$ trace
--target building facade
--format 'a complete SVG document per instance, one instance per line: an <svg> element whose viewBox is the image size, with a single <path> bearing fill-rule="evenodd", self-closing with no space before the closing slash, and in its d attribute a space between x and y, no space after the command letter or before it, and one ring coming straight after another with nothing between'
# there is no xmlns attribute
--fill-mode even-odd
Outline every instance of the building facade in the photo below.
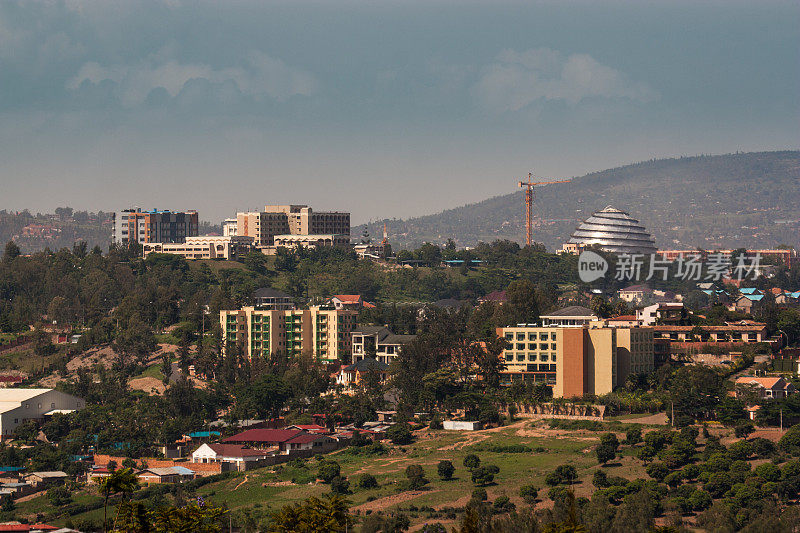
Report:
<svg viewBox="0 0 800 533"><path fill-rule="evenodd" d="M263 211L237 213L235 234L253 237L257 247L268 250L273 247L279 246L340 245L349 245L350 233L350 212L314 212L312 208L305 205L266 205Z"/></svg>
<svg viewBox="0 0 800 533"><path fill-rule="evenodd" d="M123 210L114 214L114 242L118 244L127 245L133 242L141 244L150 243L184 243L187 237L197 236L199 221L197 211L175 212L167 210L143 211L139 208Z"/></svg>
<svg viewBox="0 0 800 533"><path fill-rule="evenodd" d="M146 243L142 245L144 258L153 253L161 253L179 255L187 259L213 259L236 260L243 257L253 249L253 238L244 236L207 236L187 237L183 243Z"/></svg>
<svg viewBox="0 0 800 533"><path fill-rule="evenodd" d="M369 355L374 354L375 359L384 364L388 365L399 355L402 348L417 337L414 335L397 335L392 333L388 328L379 326L361 326L352 332L352 362L356 363Z"/></svg>
<svg viewBox="0 0 800 533"><path fill-rule="evenodd" d="M318 306L305 309L261 309L254 307L244 307L238 310L224 310L220 312L220 324L223 332L226 349L233 343L238 343L248 358L265 357L273 353L286 353L293 356L304 354L312 354L316 359L327 362L334 362L349 359L352 348L352 332L356 326L358 312L350 310L337 310L329 307Z"/></svg>
<svg viewBox="0 0 800 533"><path fill-rule="evenodd" d="M623 384L629 375L636 373L646 373L654 371L653 344L653 334L650 328L605 327L599 322L591 325L569 326L544 326L526 325L498 328L497 333L507 341L507 346L502 355L505 363L504 383L522 380L547 383L553 387L554 397L577 397L586 394L606 394Z"/></svg>
<svg viewBox="0 0 800 533"><path fill-rule="evenodd" d="M5 439L11 437L18 426L29 420L42 421L47 417L59 413L69 413L85 408L85 401L81 399L54 389L29 389L7 388L0 390L0 438Z"/></svg>

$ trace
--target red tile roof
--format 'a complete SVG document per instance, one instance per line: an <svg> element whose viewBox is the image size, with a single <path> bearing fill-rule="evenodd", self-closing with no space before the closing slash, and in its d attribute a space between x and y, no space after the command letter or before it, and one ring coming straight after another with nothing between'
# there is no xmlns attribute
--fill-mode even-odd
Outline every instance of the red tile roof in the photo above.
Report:
<svg viewBox="0 0 800 533"><path fill-rule="evenodd" d="M60 528L46 524L0 524L0 532L28 532L33 530L48 531L54 531Z"/></svg>
<svg viewBox="0 0 800 533"><path fill-rule="evenodd" d="M361 303L361 295L355 294L357 295L335 295L332 297L338 299L344 304L357 304Z"/></svg>
<svg viewBox="0 0 800 533"><path fill-rule="evenodd" d="M312 434L301 434L291 439L286 441L286 443L295 444L302 444L314 442L318 440L323 440L328 438L322 435Z"/></svg>
<svg viewBox="0 0 800 533"><path fill-rule="evenodd" d="M252 442L276 444L285 442L298 435L303 434L303 432L299 430L275 429L250 429L222 440L223 443L243 443Z"/></svg>
<svg viewBox="0 0 800 533"><path fill-rule="evenodd" d="M210 444L208 445L218 456L229 457L255 457L268 455L268 452L261 450L255 450L243 447L244 446L233 444Z"/></svg>

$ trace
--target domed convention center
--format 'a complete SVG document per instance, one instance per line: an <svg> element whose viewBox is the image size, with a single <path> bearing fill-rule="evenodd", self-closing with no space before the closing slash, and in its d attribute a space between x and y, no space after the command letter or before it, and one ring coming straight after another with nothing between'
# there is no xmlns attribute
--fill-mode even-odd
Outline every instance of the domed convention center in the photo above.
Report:
<svg viewBox="0 0 800 533"><path fill-rule="evenodd" d="M637 220L631 217L628 213L610 206L608 206L586 219L572 234L570 240L562 247L562 252L577 253L584 247L592 245L598 245L605 251L613 253L644 254L651 254L657 252L654 239Z"/></svg>

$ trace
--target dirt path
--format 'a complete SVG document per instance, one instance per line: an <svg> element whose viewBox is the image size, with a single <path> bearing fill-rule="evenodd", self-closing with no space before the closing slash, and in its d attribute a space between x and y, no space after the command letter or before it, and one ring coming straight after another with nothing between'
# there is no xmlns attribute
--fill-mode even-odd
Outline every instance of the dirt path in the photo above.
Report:
<svg viewBox="0 0 800 533"><path fill-rule="evenodd" d="M435 490L433 491L409 491L398 494L388 496L371 501L352 508L353 510L364 511L372 511L385 510L394 505L405 503L425 494L431 494L439 492Z"/></svg>
<svg viewBox="0 0 800 533"><path fill-rule="evenodd" d="M243 485L248 482L248 474L246 474L244 478L237 486L232 489L235 490L236 490Z"/></svg>
<svg viewBox="0 0 800 533"><path fill-rule="evenodd" d="M665 413L656 413L656 414L645 416L638 418L631 418L619 420L620 422L625 423L643 424L650 425L667 425L668 421L667 414Z"/></svg>

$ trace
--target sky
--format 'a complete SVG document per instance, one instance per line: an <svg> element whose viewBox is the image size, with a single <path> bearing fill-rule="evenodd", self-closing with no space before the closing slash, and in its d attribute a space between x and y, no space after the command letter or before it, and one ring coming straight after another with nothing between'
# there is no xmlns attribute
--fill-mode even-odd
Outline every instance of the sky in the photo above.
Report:
<svg viewBox="0 0 800 533"><path fill-rule="evenodd" d="M800 4L796 2L679 1L527 2L431 0L419 1L156 2L156 1L0 1L0 209L49 212L58 206L105 212L131 207L199 211L201 220L215 221L268 204L292 203L351 212L353 223L428 214L514 191L517 180L531 172L545 180L561 179L651 158L797 148L800 144Z"/></svg>

